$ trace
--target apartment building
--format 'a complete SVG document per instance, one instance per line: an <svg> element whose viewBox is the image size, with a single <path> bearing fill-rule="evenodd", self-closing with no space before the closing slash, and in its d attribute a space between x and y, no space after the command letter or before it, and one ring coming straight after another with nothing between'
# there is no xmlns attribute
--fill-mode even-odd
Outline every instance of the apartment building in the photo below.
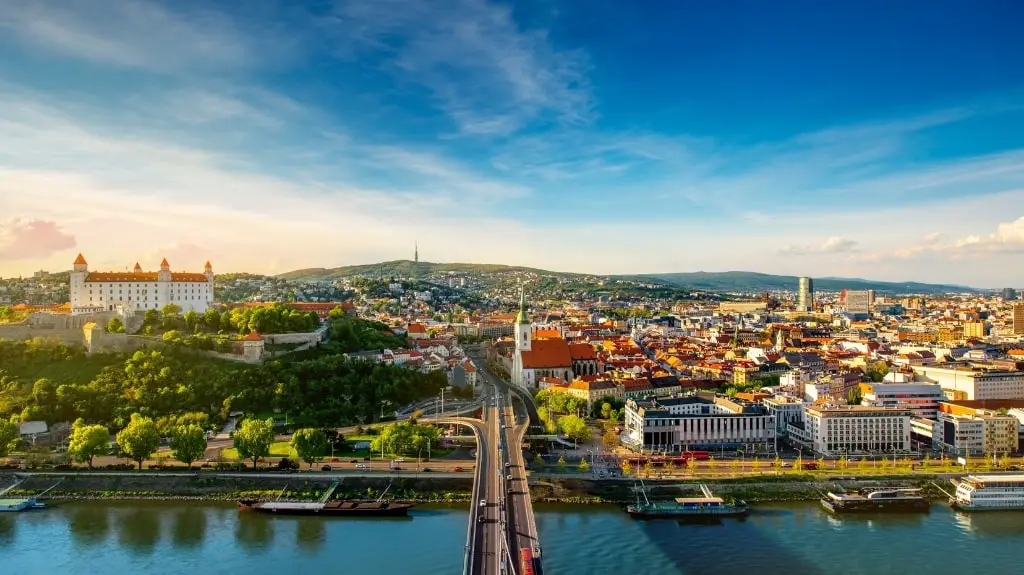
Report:
<svg viewBox="0 0 1024 575"><path fill-rule="evenodd" d="M993 410L961 406L953 403L943 403L937 415L937 420L933 427L932 439L934 446L957 456L992 456L1015 452L1018 447L1018 439L1020 422L1013 415L1003 414Z"/></svg>
<svg viewBox="0 0 1024 575"><path fill-rule="evenodd" d="M816 454L823 456L861 455L907 453L911 451L910 434L911 411L907 410L866 406L840 406L836 407L806 406L803 424L789 423L787 432L793 442L811 450Z"/></svg>

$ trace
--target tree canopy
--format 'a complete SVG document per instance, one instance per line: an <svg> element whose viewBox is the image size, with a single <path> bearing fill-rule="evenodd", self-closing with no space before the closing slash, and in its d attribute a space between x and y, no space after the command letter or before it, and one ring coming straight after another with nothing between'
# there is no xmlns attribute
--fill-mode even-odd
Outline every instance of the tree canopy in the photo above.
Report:
<svg viewBox="0 0 1024 575"><path fill-rule="evenodd" d="M74 422L68 446L68 453L79 463L86 462L91 469L93 462L93 458L106 452L110 442L109 430L103 425L87 425L81 418Z"/></svg>
<svg viewBox="0 0 1024 575"><path fill-rule="evenodd" d="M184 463L190 468L192 463L202 457L207 447L207 439L206 432L198 424L178 425L172 429L170 445L174 458Z"/></svg>
<svg viewBox="0 0 1024 575"><path fill-rule="evenodd" d="M131 459L137 462L140 471L142 468L142 463L152 455L159 448L160 435L152 419L136 414L132 414L128 425L116 435L116 439L121 452Z"/></svg>
<svg viewBox="0 0 1024 575"><path fill-rule="evenodd" d="M415 424L408 422L400 422L387 425L381 431L371 442L371 449L376 452L383 451L387 453L417 455L431 447L436 445L441 436L441 428L428 424Z"/></svg>
<svg viewBox="0 0 1024 575"><path fill-rule="evenodd" d="M5 419L0 418L0 457L6 457L8 454L10 446L19 436L19 427L15 422Z"/></svg>
<svg viewBox="0 0 1024 575"><path fill-rule="evenodd" d="M273 427L273 419L269 418L264 420L256 419L245 419L234 433L233 444L239 455L244 458L252 459L254 470L259 458L270 456L270 448L274 438Z"/></svg>
<svg viewBox="0 0 1024 575"><path fill-rule="evenodd" d="M318 429L308 428L295 430L291 441L291 445L299 458L307 463L311 469L313 465L324 456L328 446L328 439L325 433Z"/></svg>

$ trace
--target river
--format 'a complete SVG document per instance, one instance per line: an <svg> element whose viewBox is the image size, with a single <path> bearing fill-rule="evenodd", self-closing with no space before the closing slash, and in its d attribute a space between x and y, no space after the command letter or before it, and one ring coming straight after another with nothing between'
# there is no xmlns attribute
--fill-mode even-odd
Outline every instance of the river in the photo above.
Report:
<svg viewBox="0 0 1024 575"><path fill-rule="evenodd" d="M177 502L66 502L44 511L0 515L0 573L23 575L83 574L152 575L224 573L254 575L346 573L427 575L460 573L468 516L464 508L420 507L407 519L288 518L241 513L229 504ZM537 521L548 575L585 573L672 574L783 574L787 575L916 573L963 575L983 566L985 573L1021 573L1020 549L1024 548L1024 512L960 513L935 503L930 514L832 518L813 503L759 504L749 518L708 525L689 525L668 521L635 521L613 506L537 506Z"/></svg>

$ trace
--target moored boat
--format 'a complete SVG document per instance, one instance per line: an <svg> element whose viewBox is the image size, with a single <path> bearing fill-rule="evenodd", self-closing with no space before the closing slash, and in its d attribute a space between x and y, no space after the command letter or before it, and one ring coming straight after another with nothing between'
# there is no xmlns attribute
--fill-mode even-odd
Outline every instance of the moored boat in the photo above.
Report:
<svg viewBox="0 0 1024 575"><path fill-rule="evenodd" d="M820 501L822 506L827 510L834 513L904 512L927 512L930 507L929 502L923 497L918 494L921 490L914 488L891 488L887 489L872 489L859 493L843 493L837 494L829 492Z"/></svg>
<svg viewBox="0 0 1024 575"><path fill-rule="evenodd" d="M265 513L287 515L362 516L398 517L407 515L408 511L415 504L384 501L383 498L390 487L376 500L329 500L339 484L335 482L317 502L287 501L276 500L264 502L253 500L242 500L238 502L239 509Z"/></svg>
<svg viewBox="0 0 1024 575"><path fill-rule="evenodd" d="M37 495L26 497L22 497L8 498L4 496L9 492L26 481L28 478L20 478L12 485L0 491L0 512L17 512L31 510L38 510L47 508L46 504L37 499L44 495L56 486L60 484L60 481Z"/></svg>
<svg viewBox="0 0 1024 575"><path fill-rule="evenodd" d="M968 511L1003 510L1019 510L1024 509L1024 475L1018 474L1011 475L969 475L963 478L950 480L956 487L955 492L950 498L950 504L955 508Z"/></svg>
<svg viewBox="0 0 1024 575"><path fill-rule="evenodd" d="M641 486L638 490L637 502L626 507L626 512L635 518L647 519L682 518L713 518L745 516L749 511L749 507L744 501L726 502L722 498L714 496L706 485L700 484L704 497L682 498L677 498L671 501L650 501L647 497L646 491L641 482ZM642 503L638 497L642 493L644 498Z"/></svg>

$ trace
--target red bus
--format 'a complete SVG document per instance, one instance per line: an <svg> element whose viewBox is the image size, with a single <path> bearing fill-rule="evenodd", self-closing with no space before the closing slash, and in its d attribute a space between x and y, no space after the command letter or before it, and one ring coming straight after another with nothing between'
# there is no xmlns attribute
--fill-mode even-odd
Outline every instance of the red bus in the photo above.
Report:
<svg viewBox="0 0 1024 575"><path fill-rule="evenodd" d="M519 575L534 575L534 567L532 553L529 548L522 548L520 552L521 569Z"/></svg>

